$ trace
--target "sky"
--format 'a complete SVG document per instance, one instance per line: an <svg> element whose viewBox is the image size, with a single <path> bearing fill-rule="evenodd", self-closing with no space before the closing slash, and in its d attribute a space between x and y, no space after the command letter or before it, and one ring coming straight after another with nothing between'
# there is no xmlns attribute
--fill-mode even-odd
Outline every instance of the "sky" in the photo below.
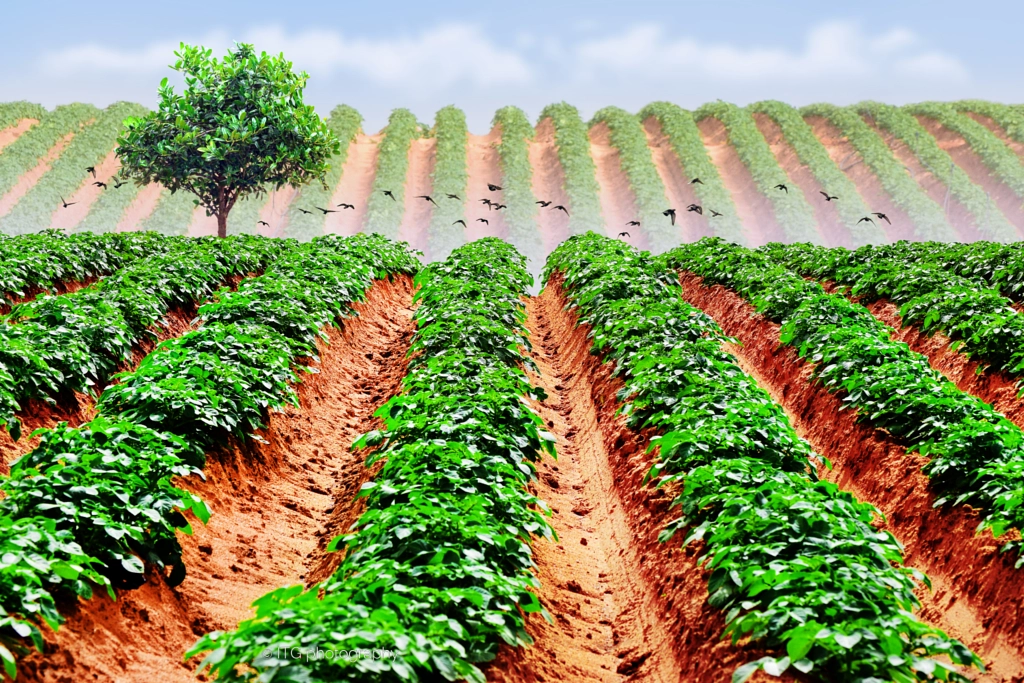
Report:
<svg viewBox="0 0 1024 683"><path fill-rule="evenodd" d="M181 83L169 66L179 42L199 43L221 54L235 41L254 43L258 51L281 52L309 76L305 97L325 117L336 104L350 104L364 116L366 133L380 130L394 107L408 107L426 124L443 105L454 104L465 110L472 132L486 133L496 109L514 103L534 121L545 105L563 100L577 106L585 119L608 104L635 112L651 101L668 100L688 108L721 98L741 105L764 99L778 99L798 106L822 100L842 105L870 98L897 104L930 99L948 100L972 97L1024 104L1024 4L1021 0L902 2L898 0L748 2L740 0L651 0L567 2L529 0L341 2L258 0L240 3L187 0L158 3L13 2L6 1L0 35L0 101L27 99L49 107L78 100L104 106L121 99L154 106L160 79Z"/></svg>

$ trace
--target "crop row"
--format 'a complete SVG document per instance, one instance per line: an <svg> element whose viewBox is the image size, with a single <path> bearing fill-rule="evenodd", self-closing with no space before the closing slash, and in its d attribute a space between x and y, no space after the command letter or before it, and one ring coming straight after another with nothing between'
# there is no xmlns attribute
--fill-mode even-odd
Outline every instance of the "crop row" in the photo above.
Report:
<svg viewBox="0 0 1024 683"><path fill-rule="evenodd" d="M922 252L921 257L934 260L951 272L970 278L979 283L999 290L1002 295L1017 303L1024 301L1024 251L1019 243L1005 245L989 242L979 241L968 244L925 243L901 245L909 251Z"/></svg>
<svg viewBox="0 0 1024 683"><path fill-rule="evenodd" d="M608 126L612 146L617 149L621 166L627 177L636 200L642 233L647 236L648 243L655 251L663 251L678 245L681 241L681 230L662 214L669 207L664 186L658 173L639 118L617 107L606 107L595 114L589 125L593 126L603 122ZM617 232L626 226L615 226ZM682 207L675 207L680 211L682 216Z"/></svg>
<svg viewBox="0 0 1024 683"><path fill-rule="evenodd" d="M864 102L855 106L855 110L862 115L870 117L880 128L889 132L905 144L932 175L946 186L953 197L962 204L971 215L976 226L991 239L1002 242L1017 240L1018 233L980 187L974 184L963 170L955 164L949 154L940 148L934 137L928 133L912 114L895 106L873 102Z"/></svg>
<svg viewBox="0 0 1024 683"><path fill-rule="evenodd" d="M890 338L890 329L873 317L867 309L843 296L827 294L818 283L805 280L772 259L767 253L748 250L719 241L703 240L670 253L670 264L704 277L707 284L720 284L735 290L767 318L781 324L781 342L796 349L800 356L813 364L813 376L830 392L843 394L844 403L856 409L861 420L878 429L882 429L908 448L930 458L923 470L937 494L936 504L968 504L980 511L979 532L988 528L996 538L1011 529L1024 529L1024 432L980 399L963 392L930 366L926 358ZM1005 543L1005 550L1022 548L1019 539ZM1024 567L1024 553L1016 564Z"/></svg>
<svg viewBox="0 0 1024 683"><path fill-rule="evenodd" d="M449 104L437 112L435 119L436 154L430 194L438 205L433 207L428 232L428 243L429 255L432 260L445 260L454 249L465 243L465 229L454 222L465 219L464 202L470 201L466 194L468 182L467 153L468 131L464 112ZM462 201L448 198L448 194L458 195Z"/></svg>
<svg viewBox="0 0 1024 683"><path fill-rule="evenodd" d="M576 108L568 103L562 102L544 107L538 120L550 119L553 125L555 142L560 163L563 169L565 191L568 197L570 214L568 226L570 234L578 234L591 230L603 230L605 225L601 210L599 195L600 189L596 177L596 167L592 157L587 129Z"/></svg>
<svg viewBox="0 0 1024 683"><path fill-rule="evenodd" d="M722 182L721 178L704 145L699 131L691 113L669 102L656 102L645 106L637 116L642 121L652 118L657 120L663 132L667 137L685 173L691 178L700 178L702 183L690 185L706 211L712 209L723 215L708 222L716 235L737 243L745 243L742 226L730 194Z"/></svg>
<svg viewBox="0 0 1024 683"><path fill-rule="evenodd" d="M204 662L221 681L248 680L239 664L268 680L458 680L485 681L476 664L493 659L500 643L529 644L523 613L540 611L529 541L531 534L553 535L543 513L548 509L525 489L542 451L554 452L540 418L524 404L524 395L543 400L543 392L530 386L522 367L530 365L522 299L531 280L521 256L505 243L490 237L455 250L446 261L432 263L417 276L417 322L403 394L392 398L376 412L385 422L385 430L366 433L355 446L378 446L367 458L367 465L385 461L375 479L362 487L367 509L348 534L334 538L328 549L344 549L345 557L329 580L305 590L300 586L279 589L254 602L257 616L240 624L236 632L214 632L203 638L189 654L210 651ZM395 659L311 658L300 663L280 653L314 644L323 649L352 650L375 648L396 651Z"/></svg>
<svg viewBox="0 0 1024 683"><path fill-rule="evenodd" d="M972 279L950 272L940 263L923 257L922 250L901 250L898 245L886 245L876 248L864 247L852 253L844 249L831 250L803 245L787 246L775 244L765 251L771 258L802 275L831 280L850 287L850 294L865 303L886 299L900 306L900 315L904 325L916 325L928 335L940 330L954 341L954 347L1019 380L1024 376L1024 319L997 290L985 286Z"/></svg>
<svg viewBox="0 0 1024 683"><path fill-rule="evenodd" d="M532 187L533 170L529 158L529 143L534 137L534 130L524 112L517 107L508 106L496 111L491 125L500 128L500 139L497 149L502 171L502 202L508 206L504 211L504 219L508 229L508 241L533 264L530 268L531 272L538 271L543 257L543 247L537 221L538 209Z"/></svg>
<svg viewBox="0 0 1024 683"><path fill-rule="evenodd" d="M790 667L821 681L917 680L915 671L951 671L951 666L931 657L947 655L956 663L981 663L968 649L910 614L919 604L913 592L921 573L902 567L902 547L892 535L872 528L879 511L830 483L817 481L814 467L823 461L794 431L781 407L720 347L728 338L709 316L683 301L677 276L660 260L595 235L570 239L551 254L547 269L563 278L562 285L581 322L592 327L593 351L614 364L624 378L621 409L633 429L650 428L658 432L650 444L659 453L648 475L660 485L682 485L672 504L683 512L660 536L664 542L685 531L684 545L703 540L709 570L709 603L727 613L725 633L734 642L750 636L762 646L786 653L746 663L733 674L733 681L743 681L759 668L777 676Z"/></svg>
<svg viewBox="0 0 1024 683"><path fill-rule="evenodd" d="M952 106L960 112L973 113L990 118L1005 131L1008 137L1024 144L1024 108L980 100L962 100L952 103Z"/></svg>
<svg viewBox="0 0 1024 683"><path fill-rule="evenodd" d="M1024 200L1024 165L1009 147L985 126L957 110L955 105L935 101L903 106L904 110L913 115L931 118L945 128L959 134L993 174L1009 186L1020 199Z"/></svg>
<svg viewBox="0 0 1024 683"><path fill-rule="evenodd" d="M790 182L758 128L750 113L734 105L719 101L704 105L694 112L695 121L699 122L706 118L715 118L722 122L728 134L729 141L750 173L759 189L772 203L777 221L789 241L818 243L822 240L817 229L814 213L803 194L795 187L793 192L776 189L778 185Z"/></svg>
<svg viewBox="0 0 1024 683"><path fill-rule="evenodd" d="M130 359L134 348L171 306L187 306L206 297L228 277L263 270L276 256L292 247L290 243L260 239L233 238L229 240L186 240L166 244L166 248L131 262L94 285L69 294L42 297L15 305L0 324L0 426L6 426L14 440L20 439L20 421L16 415L27 399L40 399L50 403L71 392L93 391Z"/></svg>
<svg viewBox="0 0 1024 683"><path fill-rule="evenodd" d="M817 104L800 109L803 116L820 116L830 121L848 141L863 161L872 171L895 204L904 210L914 225L915 236L925 240L952 241L956 239L956 233L947 220L942 208L929 197L926 192L908 173L881 137L865 122L854 108L822 104Z"/></svg>
<svg viewBox="0 0 1024 683"><path fill-rule="evenodd" d="M12 102L0 103L0 131L16 125L20 121L27 119L41 120L46 115L46 110L40 105L24 101L16 101Z"/></svg>
<svg viewBox="0 0 1024 683"><path fill-rule="evenodd" d="M869 215L870 210L864 203L854 183L831 158L827 150L797 110L791 106L777 101L763 101L747 106L748 112L765 114L779 126L784 137L802 163L808 167L824 191L839 198L836 204L836 210L851 236L855 246L883 242L887 239L884 231L874 223L860 222L863 217Z"/></svg>
<svg viewBox="0 0 1024 683"><path fill-rule="evenodd" d="M205 450L230 434L241 437L265 424L267 411L297 401L289 382L297 380L293 365L303 358L316 358L316 342L323 326L348 315L348 303L361 298L373 279L415 269L413 258L399 246L373 235L342 239L331 236L293 249L273 263L264 276L246 281L235 291L221 290L213 302L200 307L201 328L159 345L132 373L122 373L97 403L97 418L75 430L63 424L40 432L40 446L12 464L10 477L0 480L0 615L0 657L9 676L14 677L14 651L21 648L20 636L43 647L37 617L56 629L62 621L54 600L58 595L90 598L93 588L135 587L143 583L145 562L165 571L169 585L177 585L186 575L175 531L191 532L186 510L205 523L210 514L202 500L172 483L172 478L201 473Z"/></svg>
<svg viewBox="0 0 1024 683"><path fill-rule="evenodd" d="M404 213L404 194L408 165L408 153L413 140L421 137L424 132L412 113L405 109L396 109L390 115L388 124L383 131L383 138L378 146L378 158L364 226L365 230L393 238L397 237ZM384 195L384 191L390 191L395 199Z"/></svg>

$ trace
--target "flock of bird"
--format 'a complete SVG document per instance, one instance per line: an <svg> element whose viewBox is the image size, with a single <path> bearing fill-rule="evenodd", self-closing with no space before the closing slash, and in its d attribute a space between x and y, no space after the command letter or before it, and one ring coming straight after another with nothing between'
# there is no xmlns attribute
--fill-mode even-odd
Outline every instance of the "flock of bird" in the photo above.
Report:
<svg viewBox="0 0 1024 683"><path fill-rule="evenodd" d="M353 203L339 203L335 208L327 209L316 206L312 207L324 215L338 212L338 210L355 210ZM543 208L562 211L569 217L569 211L562 205L549 206L554 202L542 200L535 202ZM488 207L488 211L505 209L507 206L487 198L478 200ZM89 166L85 170L93 175L94 180L92 184L104 190L108 189L108 184L97 180L95 166ZM692 212L703 216L703 206L693 203L686 207L687 212ZM670 208L662 212L664 216L669 217L672 225L676 225L676 209ZM891 221L885 213L873 212L874 217L891 225ZM827 203L840 198L823 191L818 191ZM439 206L431 195L420 195L415 197ZM488 183L487 187L490 192L498 192L504 189L499 185ZM781 183L772 188L788 194L789 189L786 184ZM121 179L114 178L114 189L118 189L127 183ZM392 190L382 190L383 195L397 202ZM458 194L446 193L446 199L453 199L461 202L462 198ZM68 208L78 202L68 202L61 196L62 208ZM857 223L865 222L876 223L871 216L864 216ZM709 208L711 218L719 217L724 214ZM296 207L299 212L312 216L312 211L300 207ZM628 221L627 226L637 227L641 225L638 220ZM693 178L689 185L704 184L700 178ZM618 237L630 238L630 232L624 231L619 233ZM465 220L456 220L452 225L460 224L466 228ZM489 225L489 221L483 218L479 218L475 221ZM260 219L258 225L269 227L269 223Z"/></svg>

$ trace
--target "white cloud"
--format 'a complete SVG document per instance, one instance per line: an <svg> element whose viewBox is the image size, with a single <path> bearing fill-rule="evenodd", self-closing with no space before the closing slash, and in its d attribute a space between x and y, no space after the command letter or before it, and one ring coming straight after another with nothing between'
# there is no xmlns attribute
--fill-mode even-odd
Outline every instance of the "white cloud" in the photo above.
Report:
<svg viewBox="0 0 1024 683"><path fill-rule="evenodd" d="M969 79L969 74L967 70L959 60L935 51L931 51L899 60L894 64L894 69L897 73L912 77L939 80L950 80L963 82Z"/></svg>

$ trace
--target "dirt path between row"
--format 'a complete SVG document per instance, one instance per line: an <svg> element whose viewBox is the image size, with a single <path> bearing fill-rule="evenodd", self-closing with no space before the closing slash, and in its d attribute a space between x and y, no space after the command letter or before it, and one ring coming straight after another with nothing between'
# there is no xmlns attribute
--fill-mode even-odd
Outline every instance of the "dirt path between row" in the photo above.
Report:
<svg viewBox="0 0 1024 683"><path fill-rule="evenodd" d="M418 138L411 141L408 153L408 166L404 189L404 211L397 240L407 242L415 249L426 252L428 248L429 227L433 213L433 203L417 196L432 196L432 177L436 154L436 138Z"/></svg>
<svg viewBox="0 0 1024 683"><path fill-rule="evenodd" d="M201 206L197 206L194 210L186 235L190 237L217 236L218 232L218 228L217 217L213 215L206 215L206 209Z"/></svg>
<svg viewBox="0 0 1024 683"><path fill-rule="evenodd" d="M894 202L875 174L839 129L825 117L811 116L805 118L817 138L825 147L830 157L854 184L858 192L871 211L882 212L890 218L891 224L878 220L877 225L882 229L890 242L901 240L918 240L914 224L907 213Z"/></svg>
<svg viewBox="0 0 1024 683"><path fill-rule="evenodd" d="M19 120L16 124L0 130L0 150L11 144L27 132L34 126L39 123L39 119L29 118Z"/></svg>
<svg viewBox="0 0 1024 683"><path fill-rule="evenodd" d="M501 129L495 126L486 136L469 135L467 141L467 167L468 177L466 195L463 199L466 225L464 232L467 242L491 236L507 240L508 229L501 210L492 210L480 201L485 198L500 204L504 202L503 192L488 190L488 184L501 186L503 175L497 147L501 139ZM481 218L488 221L487 225L477 221ZM438 198L439 202L456 200Z"/></svg>
<svg viewBox="0 0 1024 683"><path fill-rule="evenodd" d="M776 219L773 206L769 198L762 193L734 147L729 141L727 130L722 122L711 116L700 121L697 125L707 151L718 171L724 185L731 195L743 228L744 235L749 246L756 247L773 241L786 242L785 235Z"/></svg>
<svg viewBox="0 0 1024 683"><path fill-rule="evenodd" d="M209 455L205 482L185 482L208 502L214 514L207 526L194 522L195 536L181 536L188 576L180 586L171 589L156 575L138 590L123 592L115 604L102 596L80 605L57 634L47 633L47 655L31 655L20 664L25 681L55 683L85 680L117 681L121 683L184 683L195 680L192 673L200 658L185 665L181 657L200 635L214 629L231 629L250 615L249 603L277 587L305 582L312 568L323 564L322 552L329 524L337 510L351 507L355 493L368 477L362 455L348 449L355 436L377 425L371 413L398 390L406 369L405 353L412 338L411 279L405 276L393 284L377 282L365 303L355 305L360 315L345 322L343 331L330 330L330 345L321 347L320 374L307 375L299 388L300 408L273 414L263 436L270 444L251 442L242 447Z"/></svg>
<svg viewBox="0 0 1024 683"><path fill-rule="evenodd" d="M324 227L325 234L336 234L350 236L360 232L364 223L375 175L379 150L378 146L383 137L380 133L370 136L359 133L350 145L340 180L331 198L332 208L342 203L352 204L355 208L342 210L336 213L327 215Z"/></svg>
<svg viewBox="0 0 1024 683"><path fill-rule="evenodd" d="M150 183L139 190L136 196L125 210L116 226L115 231L120 232L136 231L140 229L140 225L152 214L159 202L164 188L159 183Z"/></svg>
<svg viewBox="0 0 1024 683"><path fill-rule="evenodd" d="M611 377L612 367L590 354L586 328L577 328L556 282L527 304L529 330L540 375L531 378L548 392L548 399L535 407L557 439L557 462L547 457L538 466L537 495L551 506L558 542L536 539L533 544L542 601L556 621L551 625L538 615L529 615L527 629L536 642L532 647L515 650L504 646L486 674L492 683L581 683L621 681L660 683L703 681L726 683L736 667L764 653L748 647L735 647L719 639L725 615L707 604L706 573L695 565L700 546L681 550L679 538L664 544L657 540L658 533L677 511L668 509L672 493L642 485L652 461L645 449L649 435L639 435L626 428L623 417L615 414L621 379ZM769 680L759 675L750 680Z"/></svg>
<svg viewBox="0 0 1024 683"><path fill-rule="evenodd" d="M849 248L853 246L851 233L842 220L834 202L842 201L842 198L827 202L820 193L824 190L810 168L802 163L796 152L786 139L780 126L765 113L753 113L753 120L768 144L778 163L792 184L799 188L814 212L818 232L825 246L833 247L840 246Z"/></svg>
<svg viewBox="0 0 1024 683"><path fill-rule="evenodd" d="M963 112L968 116L986 127L1021 158L1024 163L1024 143L1021 143L1009 137L1004 129L999 126L994 120L986 116L972 112Z"/></svg>
<svg viewBox="0 0 1024 683"><path fill-rule="evenodd" d="M288 225L288 214L291 203L301 197L301 189L297 189L290 186L285 186L279 189L272 190L268 193L264 204L260 211L258 220L267 223L267 227L257 223L257 233L269 237L285 237Z"/></svg>
<svg viewBox="0 0 1024 683"><path fill-rule="evenodd" d="M919 616L967 644L984 659L989 672L974 679L990 683L1024 680L1024 588L1012 556L1001 554L990 534L975 535L979 517L966 507L933 509L935 497L927 477L920 471L927 458L911 453L885 433L858 422L854 411L845 408L842 399L811 382L811 367L799 358L792 347L779 345L779 326L767 320L735 293L720 286L704 287L699 276L683 275L684 299L711 315L726 333L739 339L743 345L727 349L739 358L742 367L783 406L798 434L832 462L834 469L819 475L878 508L887 518L878 525L894 534L905 547L905 564L923 570L932 580L933 590L917 590L923 606Z"/></svg>
<svg viewBox="0 0 1024 683"><path fill-rule="evenodd" d="M640 218L636 203L636 198L627 175L622 168L619 150L611 144L611 135L608 125L602 122L590 128L588 132L590 151L596 170L595 176L599 187L599 199L608 234L615 235L623 231L630 232L630 237L624 240L641 250L649 250L651 246L643 225L638 229L631 228L627 223ZM684 214L680 210L679 217Z"/></svg>
<svg viewBox="0 0 1024 683"><path fill-rule="evenodd" d="M17 183L6 193L0 199L0 217L6 216L14 207L36 184L40 179L50 168L53 163L58 159L65 148L75 136L75 132L69 132L61 138L42 156L34 167L19 177Z"/></svg>
<svg viewBox="0 0 1024 683"><path fill-rule="evenodd" d="M120 168L120 161L112 149L95 168L95 177L92 173L86 172L78 189L69 197L65 197L66 201L75 205L65 208L59 204L53 209L49 227L67 232L73 231L86 217L94 204L104 191L117 192L113 185L113 176ZM93 184L96 182L110 183L106 189Z"/></svg>
<svg viewBox="0 0 1024 683"><path fill-rule="evenodd" d="M537 200L551 202L550 206L540 208L537 218L537 223L544 249L544 254L548 254L563 241L569 237L569 217L561 211L553 210L554 206L561 205L573 210L565 189L565 175L559 158L555 141L553 120L546 118L536 125L534 138L529 144L529 160L532 171L532 189Z"/></svg>
<svg viewBox="0 0 1024 683"><path fill-rule="evenodd" d="M663 131L660 123L656 117L650 116L643 123L644 130L653 161L667 193L667 197L672 207L676 208L678 215L686 215L686 219L677 224L684 242L692 242L714 234L708 223L708 217L700 214L687 213L683 210L691 204L700 204L699 200L690 183L693 179L687 175L667 136Z"/></svg>

